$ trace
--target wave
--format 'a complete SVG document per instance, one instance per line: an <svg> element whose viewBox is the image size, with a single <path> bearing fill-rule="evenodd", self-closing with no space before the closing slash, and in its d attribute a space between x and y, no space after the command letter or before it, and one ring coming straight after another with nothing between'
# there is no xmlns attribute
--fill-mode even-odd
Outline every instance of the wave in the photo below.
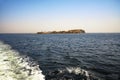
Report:
<svg viewBox="0 0 120 80"><path fill-rule="evenodd" d="M3 43L4 42L0 41L0 80L45 80L44 78L46 77L41 73L43 72L39 69L39 65L35 64L34 62L30 61L30 58L26 56L20 56L19 52L15 51L16 50L11 49L11 46Z"/></svg>
<svg viewBox="0 0 120 80"><path fill-rule="evenodd" d="M81 67L67 67L64 69L60 69L52 71L49 71L47 75L46 73L46 80L103 80L97 77L85 70L80 68Z"/></svg>

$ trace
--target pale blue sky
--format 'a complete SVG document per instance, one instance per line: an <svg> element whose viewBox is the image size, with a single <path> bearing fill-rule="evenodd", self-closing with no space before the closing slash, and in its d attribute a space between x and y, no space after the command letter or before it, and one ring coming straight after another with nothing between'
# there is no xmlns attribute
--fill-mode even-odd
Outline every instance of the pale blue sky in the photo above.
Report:
<svg viewBox="0 0 120 80"><path fill-rule="evenodd" d="M83 29L87 32L120 32L120 0L0 0L0 33L35 33L39 31L51 31L55 30L59 31L60 30L79 29Z"/></svg>

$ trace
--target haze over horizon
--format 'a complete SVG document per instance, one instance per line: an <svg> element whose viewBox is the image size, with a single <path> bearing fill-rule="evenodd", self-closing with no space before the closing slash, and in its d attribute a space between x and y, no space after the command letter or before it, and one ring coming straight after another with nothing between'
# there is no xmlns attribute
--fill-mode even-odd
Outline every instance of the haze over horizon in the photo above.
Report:
<svg viewBox="0 0 120 80"><path fill-rule="evenodd" d="M84 29L86 32L91 33L100 33L109 32L107 33L113 32L117 33L118 31L120 34L120 0L0 0L0 33L35 33L41 31L58 31L62 30L79 29Z"/></svg>

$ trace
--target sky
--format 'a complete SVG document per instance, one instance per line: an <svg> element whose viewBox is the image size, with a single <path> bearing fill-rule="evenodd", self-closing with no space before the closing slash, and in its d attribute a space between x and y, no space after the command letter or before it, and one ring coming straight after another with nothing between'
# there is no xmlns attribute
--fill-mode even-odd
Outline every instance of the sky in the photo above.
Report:
<svg viewBox="0 0 120 80"><path fill-rule="evenodd" d="M35 33L41 31L59 31L63 30L80 29L84 29L86 32L91 33L114 33L120 33L120 0L0 0L0 33Z"/></svg>

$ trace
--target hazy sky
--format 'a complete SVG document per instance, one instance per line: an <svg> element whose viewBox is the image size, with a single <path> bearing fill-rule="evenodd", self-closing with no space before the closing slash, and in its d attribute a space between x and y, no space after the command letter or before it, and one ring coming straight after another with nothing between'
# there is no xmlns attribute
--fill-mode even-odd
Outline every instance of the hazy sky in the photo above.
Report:
<svg viewBox="0 0 120 80"><path fill-rule="evenodd" d="M120 32L120 0L0 0L0 33L35 33L39 31L51 31L55 30L59 31L60 30L79 29L83 29L87 32Z"/></svg>

